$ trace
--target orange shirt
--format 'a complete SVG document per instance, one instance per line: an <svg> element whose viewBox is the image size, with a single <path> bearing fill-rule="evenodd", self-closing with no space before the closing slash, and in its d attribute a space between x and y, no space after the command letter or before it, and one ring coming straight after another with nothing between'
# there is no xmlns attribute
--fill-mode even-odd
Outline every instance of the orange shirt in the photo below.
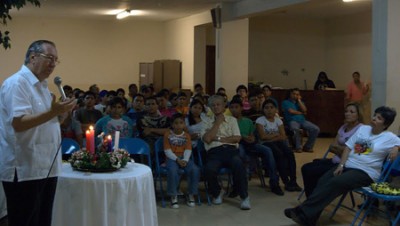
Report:
<svg viewBox="0 0 400 226"><path fill-rule="evenodd" d="M191 139L189 133L183 132L184 133L178 135L172 132L174 131L170 130L164 134L164 150L166 150L171 149L174 154L178 157L182 157L184 153L185 150L192 150L191 141Z"/></svg>

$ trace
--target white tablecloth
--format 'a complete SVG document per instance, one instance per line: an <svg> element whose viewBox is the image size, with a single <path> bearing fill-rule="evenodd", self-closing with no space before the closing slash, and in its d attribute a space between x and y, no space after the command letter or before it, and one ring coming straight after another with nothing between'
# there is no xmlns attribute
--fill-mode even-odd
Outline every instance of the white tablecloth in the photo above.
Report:
<svg viewBox="0 0 400 226"><path fill-rule="evenodd" d="M69 164L63 164L63 169L58 181L57 189L54 203L52 225L55 226L132 226L136 225L149 226L158 226L156 205L153 180L151 169L144 165L136 163L130 163L125 167L118 171L107 173L89 173L74 171Z"/></svg>

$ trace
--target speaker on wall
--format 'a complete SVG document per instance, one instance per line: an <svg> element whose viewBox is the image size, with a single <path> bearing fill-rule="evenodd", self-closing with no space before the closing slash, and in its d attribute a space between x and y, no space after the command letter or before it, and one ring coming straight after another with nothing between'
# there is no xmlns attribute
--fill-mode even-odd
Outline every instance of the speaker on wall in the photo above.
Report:
<svg viewBox="0 0 400 226"><path fill-rule="evenodd" d="M217 29L221 28L221 8L219 7L218 7L211 9L210 13L211 11L212 20L214 28L218 28Z"/></svg>

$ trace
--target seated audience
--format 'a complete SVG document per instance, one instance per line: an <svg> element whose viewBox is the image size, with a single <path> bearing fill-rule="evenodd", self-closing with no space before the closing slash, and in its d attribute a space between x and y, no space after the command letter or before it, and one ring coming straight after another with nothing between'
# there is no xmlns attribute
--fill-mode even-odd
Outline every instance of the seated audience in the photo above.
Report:
<svg viewBox="0 0 400 226"><path fill-rule="evenodd" d="M248 90L246 86L242 84L243 85L239 85L236 89L236 94L240 96L242 99L243 108L244 110L248 110L250 109L250 105L248 101Z"/></svg>
<svg viewBox="0 0 400 226"><path fill-rule="evenodd" d="M351 103L346 106L344 114L345 116L345 124L340 127L334 143L331 144L329 148L329 152L336 154L332 159L316 159L309 163L304 164L301 169L306 197L309 197L317 184L319 178L332 168L337 166L340 162L340 158L342 154L345 147L345 143L359 128L362 124L363 120L357 104Z"/></svg>
<svg viewBox="0 0 400 226"><path fill-rule="evenodd" d="M175 111L184 115L187 115L189 108L187 102L187 96L185 92L179 92L177 96L177 104L175 108Z"/></svg>
<svg viewBox="0 0 400 226"><path fill-rule="evenodd" d="M318 126L309 121L306 120L305 115L307 114L307 110L306 106L302 100L299 89L295 88L289 91L289 97L282 102L282 108L285 120L289 128L293 132L294 140L295 152L303 152L301 151L309 152L313 152L313 149L315 142L320 130ZM302 149L301 144L301 128L305 130L308 134L308 138L306 143L304 145ZM316 112L318 109L315 109Z"/></svg>
<svg viewBox="0 0 400 226"><path fill-rule="evenodd" d="M201 134L205 149L207 152L207 162L204 171L204 177L208 184L208 188L209 192L212 197L212 203L217 205L222 203L223 194L224 194L218 181L218 176L219 170L223 167L231 168L232 172L234 190L238 192L241 199L240 208L243 210L250 210L250 200L248 194L248 184L246 176L246 172L242 161L239 155L238 145L241 138L240 131L236 119L230 116L225 116L224 113L226 104L222 96L215 95L209 98L209 105L214 114L214 117L205 117L202 122L203 126Z"/></svg>
<svg viewBox="0 0 400 226"><path fill-rule="evenodd" d="M320 178L316 187L310 196L301 204L294 208L285 209L284 213L286 217L290 218L297 223L301 225L315 225L325 207L339 196L354 189L366 186L368 186L379 178L383 162L387 159L392 161L398 157L400 145L400 138L387 130L394 120L396 116L396 111L392 108L383 106L376 109L370 125L362 125L349 139L345 144L346 145L341 157L341 161L338 165L327 172Z"/></svg>
<svg viewBox="0 0 400 226"><path fill-rule="evenodd" d="M137 132L137 127L136 122L137 124L137 119L141 117L141 116L145 114L144 107L144 96L140 93L135 96L135 97L132 104L132 108L128 111L126 115L132 120L133 132L133 137L138 137L139 135L138 130Z"/></svg>
<svg viewBox="0 0 400 226"><path fill-rule="evenodd" d="M275 160L273 156L272 150L268 147L258 143L255 136L255 127L253 121L248 118L242 116L242 109L243 111L242 103L239 99L235 98L230 102L229 107L233 117L236 117L241 136L241 140L239 144L239 155L247 164L248 160L248 156L256 154L256 157L261 156L262 161L264 169L269 172L270 180L270 188L272 192L278 195L284 195L284 193L281 189L279 185L279 177L276 171ZM234 196L233 194L229 196Z"/></svg>
<svg viewBox="0 0 400 226"><path fill-rule="evenodd" d="M267 99L263 105L264 116L259 117L256 121L257 131L261 142L272 150L277 166L280 176L282 180L285 185L285 190L291 192L296 191L300 191L303 189L297 184L296 169L296 162L294 154L292 150L288 146L287 138L285 132L282 120L278 117L276 117L277 107L275 103L272 99Z"/></svg>
<svg viewBox="0 0 400 226"><path fill-rule="evenodd" d="M203 103L197 99L194 99L191 103L189 107L189 112L185 119L185 123L188 131L191 137L192 144L195 162L196 163L198 164L198 160L197 158L198 156L197 151L201 151L196 147L198 146L198 142L201 142L201 138L200 135L202 127L201 121L202 121L201 117L202 113L204 113L205 109ZM201 157L205 157L205 153L202 153Z"/></svg>
<svg viewBox="0 0 400 226"><path fill-rule="evenodd" d="M318 77L316 81L314 86L314 90L324 90L328 88L336 88L334 82L328 78L326 72L322 71L320 73L319 71Z"/></svg>
<svg viewBox="0 0 400 226"><path fill-rule="evenodd" d="M176 113L175 109L173 108L168 108L167 106L168 100L163 92L159 92L156 96L159 106L159 111L162 116L166 116L170 118Z"/></svg>
<svg viewBox="0 0 400 226"><path fill-rule="evenodd" d="M72 111L70 112L68 112L67 116L61 124L60 123L61 129L61 137L64 138L70 138L76 141L81 146L79 147L83 147L83 134L81 125L79 121L78 121L73 117L72 116Z"/></svg>
<svg viewBox="0 0 400 226"><path fill-rule="evenodd" d="M262 88L262 92L264 95L265 99L271 99L277 104L275 105L279 107L278 101L274 98L272 96L272 87L268 85L264 85Z"/></svg>
<svg viewBox="0 0 400 226"><path fill-rule="evenodd" d="M82 129L82 131L87 131L89 128L89 126L94 126L99 119L103 117L102 113L94 108L95 104L95 94L90 91L86 91L84 97L84 107L79 109L75 111L75 119L80 122Z"/></svg>
<svg viewBox="0 0 400 226"><path fill-rule="evenodd" d="M72 87L68 85L64 85L63 88L65 94L67 98L68 98L72 99L74 96Z"/></svg>
<svg viewBox="0 0 400 226"><path fill-rule="evenodd" d="M258 97L258 93L254 92L251 92L249 95L249 99L250 109L246 110L243 110L243 115L247 117L252 120L253 123L255 123L256 119L263 115L262 109L262 105L260 105L260 100Z"/></svg>
<svg viewBox="0 0 400 226"><path fill-rule="evenodd" d="M158 103L156 97L153 96L146 99L145 102L145 114L140 116L137 120L136 124L138 132L139 132L139 136L149 144L152 154L154 154L154 145L157 139L163 136L170 126L170 121L168 117L160 115L158 108Z"/></svg>
<svg viewBox="0 0 400 226"><path fill-rule="evenodd" d="M94 108L99 111L102 112L103 116L107 115L109 113L105 110L107 109L107 104L109 100L108 97L108 91L106 90L102 90L101 92L100 90L99 96L100 102L97 104L96 104Z"/></svg>
<svg viewBox="0 0 400 226"><path fill-rule="evenodd" d="M186 175L188 185L187 192L188 193L187 200L187 205L190 207L195 207L195 202L194 195L198 195L198 186L200 175L200 170L194 162L192 156L192 148L190 136L189 134L185 132L185 128L184 115L177 113L171 117L171 130L168 130L164 135L164 151L166 156L167 180L167 192L171 199L171 208L179 208L178 200L177 196L180 183L180 178L179 169L183 169Z"/></svg>
<svg viewBox="0 0 400 226"><path fill-rule="evenodd" d="M118 97L114 97L108 104L110 108L110 114L101 118L101 119L97 121L95 128L95 132L96 136L103 132L105 136L106 135L112 135L113 138L116 131L120 131L120 138L127 138L132 137L133 129L133 124L132 120L128 117L124 115L126 106L122 98Z"/></svg>

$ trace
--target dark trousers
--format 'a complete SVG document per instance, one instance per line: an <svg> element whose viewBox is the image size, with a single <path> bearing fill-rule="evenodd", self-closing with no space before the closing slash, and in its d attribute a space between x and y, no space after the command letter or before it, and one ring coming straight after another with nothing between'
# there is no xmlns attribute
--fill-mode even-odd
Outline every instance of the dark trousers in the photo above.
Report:
<svg viewBox="0 0 400 226"><path fill-rule="evenodd" d="M246 198L248 195L248 184L246 176L246 171L244 167L243 163L239 155L239 151L235 146L231 145L222 145L208 150L207 155L207 162L205 166L205 178L208 183L208 189L210 194L214 197L216 197L220 194L221 188L218 182L218 176L220 168L227 168L231 169L232 173L234 190L237 191L242 199Z"/></svg>
<svg viewBox="0 0 400 226"><path fill-rule="evenodd" d="M335 176L332 173L336 170L336 166L323 175L318 182L317 186L311 195L300 205L300 209L311 223L315 224L324 208L339 196L354 189L370 185L373 181L368 174L361 170L349 168L345 168L341 175Z"/></svg>
<svg viewBox="0 0 400 226"><path fill-rule="evenodd" d="M7 202L8 224L10 226L51 226L53 204L57 183L57 177L53 177L45 179L33 180L17 182L17 177L16 175L14 182L2 182Z"/></svg>
<svg viewBox="0 0 400 226"><path fill-rule="evenodd" d="M335 167L339 164L332 163L332 159L316 159L312 161L314 162L307 163L303 165L301 169L303 180L304 185L304 189L306 197L309 197L312 193L315 188L316 187L319 180L325 173L334 167Z"/></svg>
<svg viewBox="0 0 400 226"><path fill-rule="evenodd" d="M286 184L290 182L296 182L296 164L295 157L293 152L289 147L287 141L273 141L271 142L266 142L262 145L264 145L268 147L272 150L273 154L279 174L284 184Z"/></svg>

